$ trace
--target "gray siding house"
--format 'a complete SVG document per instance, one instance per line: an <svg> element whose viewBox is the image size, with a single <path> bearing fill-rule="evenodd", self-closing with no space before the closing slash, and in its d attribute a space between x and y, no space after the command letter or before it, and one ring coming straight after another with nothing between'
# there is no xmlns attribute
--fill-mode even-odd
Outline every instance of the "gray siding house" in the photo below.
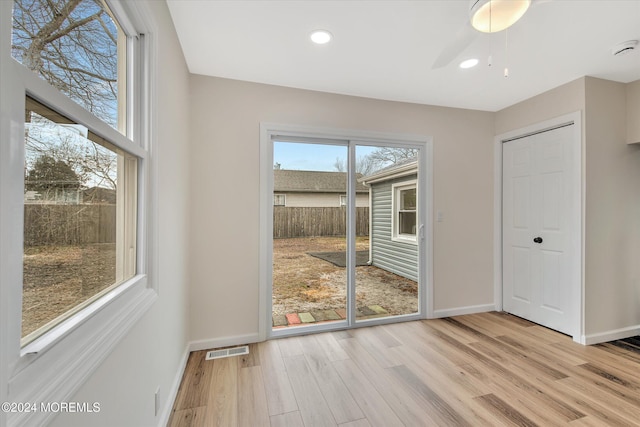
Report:
<svg viewBox="0 0 640 427"><path fill-rule="evenodd" d="M371 191L370 230L370 264L414 281L418 280L417 205L417 160L410 160L405 162L388 167L368 176L361 178L360 182L369 187Z"/></svg>

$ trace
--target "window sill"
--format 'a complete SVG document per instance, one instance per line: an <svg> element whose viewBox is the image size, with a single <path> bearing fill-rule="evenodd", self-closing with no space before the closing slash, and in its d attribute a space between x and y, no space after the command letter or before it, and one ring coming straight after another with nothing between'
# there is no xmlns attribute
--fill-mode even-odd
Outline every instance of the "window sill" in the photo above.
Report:
<svg viewBox="0 0 640 427"><path fill-rule="evenodd" d="M393 236L391 239L392 241L397 242L410 244L417 245L418 243L417 239L415 236L411 237Z"/></svg>
<svg viewBox="0 0 640 427"><path fill-rule="evenodd" d="M108 304L137 285L142 281L146 282L146 276L142 275L138 275L126 281L88 306L42 335L26 345L21 349L20 356L41 354L79 327L88 319L104 308Z"/></svg>
<svg viewBox="0 0 640 427"><path fill-rule="evenodd" d="M147 286L147 276L141 275L131 279L95 303L59 325L48 333L25 346L21 351L21 356L12 369L13 373L9 382L9 401L20 402L56 402L69 400L73 394L92 374L94 370L111 352L120 341L156 301L157 295L155 290ZM7 414L8 425L43 425L53 414L38 412Z"/></svg>

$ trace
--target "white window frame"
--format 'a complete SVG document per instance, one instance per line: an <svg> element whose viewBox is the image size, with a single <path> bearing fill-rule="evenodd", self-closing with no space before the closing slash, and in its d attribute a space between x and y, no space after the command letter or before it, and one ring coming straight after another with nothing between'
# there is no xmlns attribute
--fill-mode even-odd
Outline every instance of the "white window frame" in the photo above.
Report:
<svg viewBox="0 0 640 427"><path fill-rule="evenodd" d="M349 234L355 236L356 179L355 172L356 145L412 147L421 149L418 159L419 164L416 181L422 183L417 188L419 195L418 202L424 204L418 211L420 225L418 242L419 260L418 266L420 281L419 303L420 313L402 316L403 321L434 317L433 270L432 196L433 192L433 140L432 136L365 131L262 122L260 126L260 265L259 330L258 339L263 340L288 335L302 335L314 332L342 329L346 326L351 327L359 327L398 322L398 317L380 318L356 322L355 297L355 288L351 287L347 291L352 304L348 322L330 323L292 329L272 329L272 314L270 310L272 297L273 249L273 209L270 203L274 189L273 166L273 142L308 142L325 143L340 142L335 145L349 145L350 176L348 180L348 192L355 201L349 203ZM349 244L349 252L352 257L351 263L355 265L355 238ZM354 269L349 269L348 280L351 284L355 278Z"/></svg>
<svg viewBox="0 0 640 427"><path fill-rule="evenodd" d="M128 62L133 64L127 72L127 103L136 105L127 111L127 128L132 139L126 137L51 86L11 57L12 1L0 2L0 182L0 290L0 392L0 402L67 402L152 305L158 296L156 251L154 238L157 225L154 214L157 210L156 159L151 153L154 123L155 49L153 34L157 33L156 25L147 18L152 16L144 2L126 2L118 0L107 0L108 4L128 37ZM23 219L24 194L24 121L25 99L27 95L50 107L78 123L82 123L120 148L138 157L137 194L137 255L135 276L33 341L21 348ZM39 412L0 413L0 425L44 425L56 414Z"/></svg>
<svg viewBox="0 0 640 427"><path fill-rule="evenodd" d="M416 220L416 233L411 235L409 234L401 234L399 231L399 219L400 195L402 190L416 189L416 198L418 198L419 194L417 186L417 180L410 180L401 182L393 183L391 187L392 199L392 214L391 218L392 226L392 241L403 242L408 243L417 244L418 225ZM416 199L416 206L419 206L419 201ZM416 218L418 218L418 213L416 207Z"/></svg>
<svg viewBox="0 0 640 427"><path fill-rule="evenodd" d="M279 194L274 194L273 206L286 206L286 194L285 194L277 193ZM282 197L282 204L276 204L276 197Z"/></svg>
<svg viewBox="0 0 640 427"><path fill-rule="evenodd" d="M339 195L339 206L342 207L346 207L347 205L347 195Z"/></svg>

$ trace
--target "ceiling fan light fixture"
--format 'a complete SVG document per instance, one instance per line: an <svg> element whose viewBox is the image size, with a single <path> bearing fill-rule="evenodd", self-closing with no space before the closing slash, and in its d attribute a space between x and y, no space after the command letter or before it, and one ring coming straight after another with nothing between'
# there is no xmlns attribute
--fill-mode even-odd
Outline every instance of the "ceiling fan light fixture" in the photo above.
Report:
<svg viewBox="0 0 640 427"><path fill-rule="evenodd" d="M476 30L486 33L492 33L501 31L509 27L519 20L526 12L530 6L531 0L471 0L470 16L471 24Z"/></svg>

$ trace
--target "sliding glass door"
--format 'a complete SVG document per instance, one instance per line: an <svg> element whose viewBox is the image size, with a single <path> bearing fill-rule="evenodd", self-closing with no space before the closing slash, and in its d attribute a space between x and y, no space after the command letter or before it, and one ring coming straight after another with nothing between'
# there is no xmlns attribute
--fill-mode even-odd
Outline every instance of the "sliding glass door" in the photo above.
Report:
<svg viewBox="0 0 640 427"><path fill-rule="evenodd" d="M424 170L425 144L368 141L284 135L277 135L270 140L273 167L268 188L270 204L270 292L267 299L270 304L271 336L278 336L421 318L424 313L424 260L427 256L425 243L426 201L427 197Z"/></svg>
<svg viewBox="0 0 640 427"><path fill-rule="evenodd" d="M347 174L337 162L347 158L348 146L318 143L282 142L275 141L273 145L273 230L272 325L274 329L306 327L323 324L344 322L347 316Z"/></svg>
<svg viewBox="0 0 640 427"><path fill-rule="evenodd" d="M367 146L357 145L355 162L357 181L369 189L368 200L356 198L356 215L362 215L361 206L366 206L369 216L368 227L366 231L366 247L356 248L355 273L355 319L359 321L410 315L419 313L419 261L421 228L418 193L419 149L407 147L391 146ZM356 241L359 234L365 234L362 230L356 230Z"/></svg>

